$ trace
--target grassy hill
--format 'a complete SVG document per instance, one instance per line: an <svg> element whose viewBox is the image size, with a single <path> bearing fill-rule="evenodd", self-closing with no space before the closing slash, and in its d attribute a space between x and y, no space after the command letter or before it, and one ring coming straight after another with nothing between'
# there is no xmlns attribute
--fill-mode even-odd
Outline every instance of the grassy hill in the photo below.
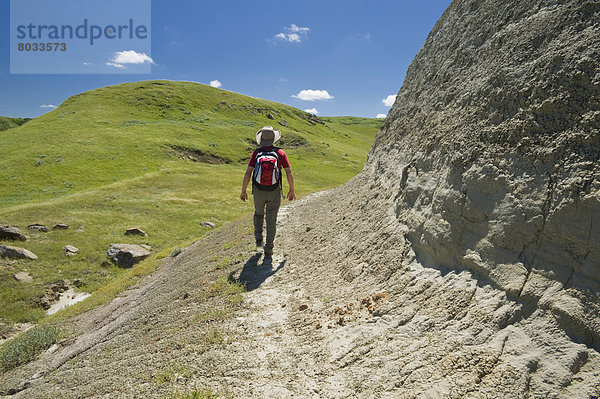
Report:
<svg viewBox="0 0 600 399"><path fill-rule="evenodd" d="M30 118L16 118L0 116L0 131L4 131L10 129L20 126L32 119Z"/></svg>
<svg viewBox="0 0 600 399"><path fill-rule="evenodd" d="M17 226L29 236L29 241L18 244L40 256L36 261L0 261L0 318L5 324L39 320L45 313L37 302L49 284L59 279L82 281L81 291L96 292L87 303L105 300L153 269L161 256L167 256L174 248L199 238L208 231L199 222L211 221L219 225L252 211L252 205L238 200L242 176L254 142L255 132L264 125L271 125L282 130L281 145L288 153L297 184L297 195L301 195L341 184L361 170L381 121L348 117L319 119L296 108L190 82L144 81L101 88L70 97L57 109L1 134L0 143L6 149L0 162L0 223ZM108 262L105 249L113 242L145 243L151 246L155 255L133 270L123 270ZM59 222L70 224L69 230L54 230L44 233L26 229L29 224L42 223L49 227ZM19 284L11 275L23 269L33 276L34 284ZM124 236L125 228L138 226L148 233L148 237ZM62 247L74 244L80 251L76 256L66 257ZM84 232L76 231L82 225Z"/></svg>

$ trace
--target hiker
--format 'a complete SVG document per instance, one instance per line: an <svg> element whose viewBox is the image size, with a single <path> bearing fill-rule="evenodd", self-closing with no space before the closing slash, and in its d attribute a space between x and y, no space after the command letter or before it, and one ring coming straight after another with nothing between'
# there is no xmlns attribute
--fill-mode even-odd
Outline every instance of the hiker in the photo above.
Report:
<svg viewBox="0 0 600 399"><path fill-rule="evenodd" d="M294 181L289 161L286 154L282 149L273 146L281 137L281 132L270 126L265 126L256 133L256 140L260 147L253 152L243 179L242 190L240 197L244 202L249 198L246 191L249 182L252 178L252 191L254 202L254 233L257 247L263 246L263 227L266 207L266 240L264 246L264 255L268 258L272 257L276 228L277 213L280 206L282 195L282 183L281 168L285 170L289 188L287 198L291 201L295 199L294 186Z"/></svg>

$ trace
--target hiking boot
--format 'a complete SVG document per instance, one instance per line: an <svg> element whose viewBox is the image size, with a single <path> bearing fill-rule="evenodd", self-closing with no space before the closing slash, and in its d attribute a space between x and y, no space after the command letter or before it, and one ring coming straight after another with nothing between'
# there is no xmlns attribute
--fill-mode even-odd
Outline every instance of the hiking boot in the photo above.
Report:
<svg viewBox="0 0 600 399"><path fill-rule="evenodd" d="M256 247L262 247L263 245L263 241L261 238L260 240L256 240Z"/></svg>
<svg viewBox="0 0 600 399"><path fill-rule="evenodd" d="M264 257L266 258L270 258L268 259L272 258L273 254L272 250L268 251L270 250L265 250L264 253Z"/></svg>

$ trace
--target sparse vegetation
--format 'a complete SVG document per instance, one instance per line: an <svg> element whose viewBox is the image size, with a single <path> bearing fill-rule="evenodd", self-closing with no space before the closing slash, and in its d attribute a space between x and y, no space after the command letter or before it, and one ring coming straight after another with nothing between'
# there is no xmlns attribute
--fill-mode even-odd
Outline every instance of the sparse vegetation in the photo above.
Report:
<svg viewBox="0 0 600 399"><path fill-rule="evenodd" d="M174 248L171 252L170 257L175 257L179 255L181 252L183 250L179 247Z"/></svg>
<svg viewBox="0 0 600 399"><path fill-rule="evenodd" d="M234 279L231 274L219 277L216 281L209 285L207 289L209 296L224 295L232 296L240 294L247 291L246 290L245 286Z"/></svg>
<svg viewBox="0 0 600 399"><path fill-rule="evenodd" d="M3 370L9 370L34 359L42 352L47 349L59 339L60 331L58 328L48 325L40 325L32 328L17 336L3 345L0 351L0 365Z"/></svg>
<svg viewBox="0 0 600 399"><path fill-rule="evenodd" d="M154 382L159 385L166 383L177 381L179 379L186 379L190 377L191 373L188 368L182 365L173 365L173 366L159 372L154 376Z"/></svg>

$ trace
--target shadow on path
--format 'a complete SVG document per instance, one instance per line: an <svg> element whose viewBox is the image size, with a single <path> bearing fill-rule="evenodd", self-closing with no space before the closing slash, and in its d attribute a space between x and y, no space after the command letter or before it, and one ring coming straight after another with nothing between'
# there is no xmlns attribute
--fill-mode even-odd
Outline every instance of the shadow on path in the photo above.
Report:
<svg viewBox="0 0 600 399"><path fill-rule="evenodd" d="M271 259L264 259L260 264L259 261L262 255L261 253L257 253L248 259L239 275L238 280L241 283L245 285L248 292L257 288L268 278L284 267L286 260L279 262L276 268Z"/></svg>

